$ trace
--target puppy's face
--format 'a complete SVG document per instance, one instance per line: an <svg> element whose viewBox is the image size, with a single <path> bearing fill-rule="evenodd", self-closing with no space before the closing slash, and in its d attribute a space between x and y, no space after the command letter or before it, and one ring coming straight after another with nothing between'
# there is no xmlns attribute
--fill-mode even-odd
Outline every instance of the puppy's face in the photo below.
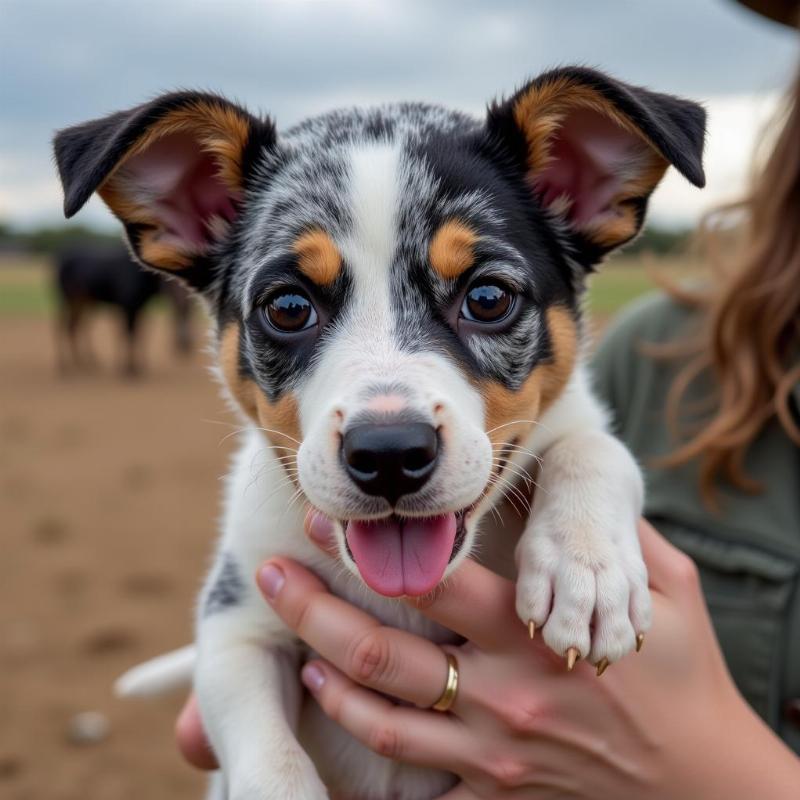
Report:
<svg viewBox="0 0 800 800"><path fill-rule="evenodd" d="M286 136L284 162L271 167L272 182L250 214L239 258L240 287L227 302L233 321L223 327L227 359L234 359L233 384L244 371L275 409L293 405L292 435L299 441L296 480L309 502L342 525L337 527L341 556L375 590L388 596L429 592L470 548L483 497L501 480L504 466L540 411L543 387L553 397L571 371L575 355L574 293L568 267L553 236L538 219L531 202L515 202L514 178L480 151L473 121L455 115L439 120L439 129L423 138L410 135L408 118L400 110L386 109L378 136L365 135L357 120L339 121L336 140L324 149L315 140L290 150L297 134ZM285 420L262 412L259 421L266 430L285 430ZM293 446L274 434L274 444ZM421 120L433 113L419 108Z"/></svg>
<svg viewBox="0 0 800 800"><path fill-rule="evenodd" d="M271 125L216 97L182 94L59 134L56 149L70 213L96 188L125 224L133 249L146 264L178 273L204 293L218 316L221 368L232 395L270 440L291 479L313 505L336 521L342 560L374 590L388 596L426 594L472 549L477 519L520 468L513 466L540 414L557 399L574 368L578 349L577 304L585 273L603 254L637 233L648 197L670 161L698 183L703 114L692 104L624 86L587 70L562 70L533 81L482 122L435 107L404 105L366 112L336 112L308 121L278 138Z"/></svg>

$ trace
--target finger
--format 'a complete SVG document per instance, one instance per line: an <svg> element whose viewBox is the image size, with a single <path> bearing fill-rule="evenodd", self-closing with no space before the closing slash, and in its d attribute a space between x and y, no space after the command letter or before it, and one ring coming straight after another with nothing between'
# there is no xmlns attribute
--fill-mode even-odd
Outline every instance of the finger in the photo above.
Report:
<svg viewBox="0 0 800 800"><path fill-rule="evenodd" d="M328 716L373 751L387 758L423 767L434 767L455 772L463 771L469 762L470 742L466 728L452 716L436 712L397 706L385 698L356 684L329 663L313 661L305 665L302 671L303 682Z"/></svg>
<svg viewBox="0 0 800 800"><path fill-rule="evenodd" d="M330 556L337 556L337 551L336 543L334 536L333 523L324 515L312 507L307 513L304 522L305 532L309 539L318 547Z"/></svg>
<svg viewBox="0 0 800 800"><path fill-rule="evenodd" d="M218 769L218 763L207 740L195 698L192 693L184 706L177 720L175 727L175 735L178 747L184 758L191 764L199 769L208 770Z"/></svg>
<svg viewBox="0 0 800 800"><path fill-rule="evenodd" d="M425 708L429 707L441 696L447 676L447 658L441 648L430 641L407 632L383 626L373 617L343 600L330 594L318 579L298 564L287 559L274 559L263 567L257 578L265 597L284 622L314 650L360 684Z"/></svg>
<svg viewBox="0 0 800 800"><path fill-rule="evenodd" d="M639 535L644 559L648 569L650 586L666 596L679 597L684 596L687 575L695 574L696 570L690 558L664 538L647 520L640 520L639 527Z"/></svg>
<svg viewBox="0 0 800 800"><path fill-rule="evenodd" d="M526 631L515 611L515 593L514 584L468 558L453 575L438 589L429 595L417 598L408 598L407 602L422 611L424 615L476 644L481 649L495 649L518 639Z"/></svg>

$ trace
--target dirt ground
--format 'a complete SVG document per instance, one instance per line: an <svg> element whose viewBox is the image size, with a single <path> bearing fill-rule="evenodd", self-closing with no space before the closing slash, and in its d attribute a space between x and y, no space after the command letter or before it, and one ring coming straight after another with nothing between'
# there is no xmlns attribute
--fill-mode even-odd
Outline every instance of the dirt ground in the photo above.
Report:
<svg viewBox="0 0 800 800"><path fill-rule="evenodd" d="M95 319L91 336L103 365L95 374L60 377L55 372L51 324L46 316L0 317L0 713L0 797L9 800L114 800L200 797L204 778L183 763L175 749L171 728L182 698L124 701L112 696L112 682L127 666L190 640L193 603L215 535L219 482L232 441L223 442L231 420L199 354L184 364L172 357L167 314L155 312L146 330L147 375L135 382L121 378L114 365L116 330L109 320ZM96 744L73 744L69 733L72 717L83 711L100 711L111 723L108 737Z"/></svg>

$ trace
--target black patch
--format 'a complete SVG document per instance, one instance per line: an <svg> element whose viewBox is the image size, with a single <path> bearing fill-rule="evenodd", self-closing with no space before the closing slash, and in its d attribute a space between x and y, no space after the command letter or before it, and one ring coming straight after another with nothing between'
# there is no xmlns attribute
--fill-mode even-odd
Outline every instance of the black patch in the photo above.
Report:
<svg viewBox="0 0 800 800"><path fill-rule="evenodd" d="M213 584L205 597L203 605L203 616L207 617L232 607L240 605L244 597L246 588L241 578L238 566L229 553L224 553L221 558L221 563L217 571Z"/></svg>

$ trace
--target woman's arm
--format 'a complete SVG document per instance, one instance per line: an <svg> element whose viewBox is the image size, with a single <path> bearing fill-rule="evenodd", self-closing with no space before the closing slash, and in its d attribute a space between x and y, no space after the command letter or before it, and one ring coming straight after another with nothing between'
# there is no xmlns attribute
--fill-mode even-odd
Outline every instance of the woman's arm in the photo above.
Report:
<svg viewBox="0 0 800 800"><path fill-rule="evenodd" d="M294 562L274 558L259 574L261 588L273 608L323 659L305 665L302 679L326 712L367 745L388 757L457 772L463 781L447 799L572 797L602 800L753 798L795 799L800 785L800 762L749 708L732 683L715 640L693 563L643 522L640 534L654 594L655 623L641 654L624 659L598 678L590 664L579 664L571 674L540 642L531 642L514 614L514 585L474 563L467 563L440 593L421 608L426 615L465 636L469 643L455 650L461 670L457 702L448 715L426 710L442 692L447 663L441 649L424 639L384 627L363 612L328 593L318 579ZM179 741L192 760L209 764L196 712L189 706L179 725ZM275 569L284 579L278 592L266 590L275 584ZM419 706L397 706L382 694Z"/></svg>

